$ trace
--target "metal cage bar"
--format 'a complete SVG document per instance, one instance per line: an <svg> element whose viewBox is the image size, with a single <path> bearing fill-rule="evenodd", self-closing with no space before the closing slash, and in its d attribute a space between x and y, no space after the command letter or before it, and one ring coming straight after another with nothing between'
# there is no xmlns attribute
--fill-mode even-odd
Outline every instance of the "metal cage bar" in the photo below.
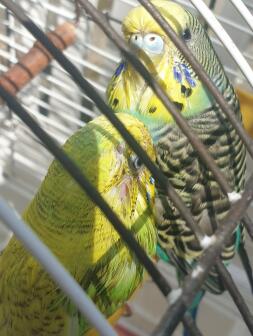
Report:
<svg viewBox="0 0 253 336"><path fill-rule="evenodd" d="M245 77L248 81L251 86L253 86L253 71L244 57L240 51L232 40L228 34L216 18L215 16L205 3L201 0L190 0L199 11L208 23L209 25L219 38L230 54L238 65Z"/></svg>
<svg viewBox="0 0 253 336"><path fill-rule="evenodd" d="M223 175L218 168L210 154L206 150L204 145L192 131L187 122L181 115L174 104L170 100L165 92L149 73L142 63L136 58L127 45L111 26L109 26L106 20L100 12L90 3L84 0L78 0L87 12L101 28L108 37L113 41L123 54L132 64L135 68L143 77L147 83L161 100L164 105L171 114L182 131L188 138L192 145L196 150L200 157L212 172L224 193L229 195L232 191ZM182 52L188 61L192 64L193 68L207 87L235 128L253 158L253 143L252 141L245 132L242 126L238 121L232 110L224 98L215 86L204 70L187 47L181 40L167 22L151 3L149 0L138 0L149 12L175 44ZM193 220L188 217L187 221L184 214L186 214L185 209L180 213L191 227L194 227L194 231L200 238L201 235ZM246 214L244 222L249 234L253 239L253 224ZM180 205L172 198L174 203L178 209L182 208L182 204Z"/></svg>
<svg viewBox="0 0 253 336"><path fill-rule="evenodd" d="M5 89L0 86L0 96L7 104L33 132L59 161L94 202L100 208L119 234L129 247L135 253L137 257L144 266L158 287L165 296L167 296L171 290L170 286L162 275L153 263L145 253L141 246L137 243L131 232L126 228L113 211L94 187L90 183L87 179L80 171L76 165L55 142L38 124L29 114L17 101L13 96L8 93ZM190 316L186 316L183 320L185 326L192 330L192 335L200 335L199 331L194 332L195 327ZM45 38L46 35L42 34Z"/></svg>
<svg viewBox="0 0 253 336"><path fill-rule="evenodd" d="M221 225L216 231L214 237L214 242L199 259L197 265L189 275L185 279L180 298L170 307L169 307L160 324L152 336L171 335L173 331L179 322L180 318L194 298L196 294L199 290L204 280L211 268L215 263L230 236L236 227L236 222L242 218L246 209L249 206L253 199L253 174L251 176L246 184L245 190L242 197L231 209L227 217L223 220ZM243 314L249 325L252 335L253 319L248 308ZM237 293L236 295L233 290L234 297L238 298ZM226 277L226 284L230 283L231 279L227 281ZM240 304L238 299L237 305ZM242 299L243 305L245 301Z"/></svg>
<svg viewBox="0 0 253 336"><path fill-rule="evenodd" d="M124 127L122 130L122 125L117 124L117 122L111 115L112 111L104 104L100 101L100 107L103 113L107 110L108 115L110 120L112 119L115 126L120 132L130 145L143 160L144 162L151 171L156 179L157 176L159 178L156 180L160 180L163 181L163 177L161 177L162 175L157 171L156 171L155 167L152 167L152 165L146 156L141 152L141 148L138 148L137 144L127 134L128 133L124 134L125 132ZM156 93L156 89L158 93L161 92L160 94L161 96L158 95L160 98L165 98L161 100L163 101L164 100L167 104L168 105L164 104L172 111L174 108L175 116L177 116L177 112L175 108L171 104L165 94L165 97L163 97L163 93L162 90L160 90L159 86L154 84L154 82L149 74L145 74L146 69L140 64L138 65L137 66L137 70L141 72L144 76L145 80L150 84L151 82L151 86L154 90ZM193 220L193 232L197 232L197 235L200 240L203 239L203 235L198 229ZM19 13L22 23L28 20L27 19L23 14L21 10L21 13ZM130 54L129 58L132 63L137 64L139 62ZM98 102L99 100L97 96L90 90L92 92L90 92L94 99L94 101ZM220 183L223 184L224 189L223 189L227 194L230 190L225 190L223 178L221 176ZM12 6L9 1L2 0L1 2L4 3L9 8L8 6ZM81 88L85 90L86 89L87 91L87 88L82 87L84 84L88 85L82 79L79 84L82 83ZM225 102L225 106L227 104L221 95L221 102L220 106L224 105L224 101ZM183 212L184 206L185 205L180 204L180 199L178 202L182 212ZM236 205L232 207L227 217L228 219L230 214L237 205L236 203ZM93 9L93 13L89 13L91 17L93 17L94 21L97 21L94 17L94 7ZM248 138L246 138L246 144L248 141L249 148L251 149L252 144L250 143ZM147 1L143 1L139 1L144 4L145 2L149 7L151 2ZM82 0L80 0L80 1L85 8L86 5L89 6L91 5L88 2L84 5ZM27 22L26 23L28 29L32 29L31 26L31 20L28 25ZM215 87L214 94L215 99L217 94L217 90ZM243 130L241 135L240 133L240 136L245 138L245 134ZM190 216L190 220L188 217L188 224L192 222L191 215ZM236 225L235 220L233 220L231 225L229 226ZM48 48L53 55L55 54L52 51L52 47ZM3 99L4 97L4 95L6 99L6 93L3 93L1 89ZM46 48L48 46L48 42L44 40ZM206 255L210 249L216 244L214 244L213 246L209 247L208 251L207 250ZM218 173L217 171L215 176L220 176L219 171ZM60 57L60 53L59 52L58 57L62 60L64 59ZM64 67L66 70L66 60L64 60L65 65ZM200 74L199 69L195 71L199 74ZM238 129L238 123L236 120L236 126ZM8 103L11 108L11 102L9 101ZM198 140L196 142L198 147L198 144L199 146ZM169 196L172 196L170 195L171 193L169 189L169 191ZM184 121L179 120L182 124ZM210 159L207 159L208 165L209 167L209 163L208 160ZM170 186L166 183L167 188ZM112 34L112 31L110 31L109 34ZM70 72L74 70L70 68L68 69L71 69ZM107 25L108 27L108 21L106 21ZM168 289L166 295L167 295L169 291ZM41 40L37 35L36 37ZM39 36L43 38L43 35ZM226 106L225 110L229 106ZM243 197L242 200L237 203L243 201ZM215 171L216 166L213 170ZM112 36L110 38L114 39ZM109 210L110 213L110 211L108 208L106 211ZM33 24L33 28L34 30L34 26ZM203 155L205 156L205 152ZM203 280L201 283L205 280L201 279ZM181 50L180 46L179 49ZM155 278L157 275L156 273ZM119 42L122 43L122 41ZM80 79L81 78L77 79L80 80ZM88 88L91 89L93 88ZM217 100L219 103L218 99ZM250 201L252 200L247 200Z"/></svg>
<svg viewBox="0 0 253 336"><path fill-rule="evenodd" d="M249 10L246 6L244 2L241 0L230 0L237 9L239 13L245 20L253 32L253 18Z"/></svg>
<svg viewBox="0 0 253 336"><path fill-rule="evenodd" d="M95 305L79 285L50 251L45 244L42 243L28 226L20 219L16 216L11 207L7 205L4 201L0 199L0 218L15 234L25 245L30 251L39 261L56 282L58 283L61 288L73 301L81 312L98 331L104 336L115 336L117 335L113 329L108 323L103 315L98 310Z"/></svg>

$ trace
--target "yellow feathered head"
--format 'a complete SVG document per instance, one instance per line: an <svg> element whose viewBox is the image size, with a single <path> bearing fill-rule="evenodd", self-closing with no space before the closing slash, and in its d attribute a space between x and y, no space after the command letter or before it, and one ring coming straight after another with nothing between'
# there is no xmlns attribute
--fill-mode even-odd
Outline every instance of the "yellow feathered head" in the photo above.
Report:
<svg viewBox="0 0 253 336"><path fill-rule="evenodd" d="M138 6L131 10L123 21L122 28L123 33L127 41L131 39L133 34L140 34L144 37L148 33L158 34L158 35L166 39L166 35L162 29L159 25L146 10L143 6ZM186 28L187 30L187 21L188 23L187 13L185 9L179 5L171 1L163 0L155 0L151 2L159 11L178 34L183 33ZM151 39L150 42L155 42L155 39ZM133 37L133 42L135 40Z"/></svg>
<svg viewBox="0 0 253 336"><path fill-rule="evenodd" d="M212 97L203 85L189 63L180 51L144 7L139 6L132 9L123 20L122 29L125 39L135 54L142 62L150 73L163 88L169 97L186 117L190 117L212 106L214 102ZM153 133L154 129L172 121L170 114L136 70L127 60L123 60L114 75L107 91L108 100L115 111L122 110L141 115L141 119ZM206 32L197 18L180 5L172 1L162 0L152 0L153 4L176 33L186 44L221 91L223 90L223 85L227 82L225 74Z"/></svg>

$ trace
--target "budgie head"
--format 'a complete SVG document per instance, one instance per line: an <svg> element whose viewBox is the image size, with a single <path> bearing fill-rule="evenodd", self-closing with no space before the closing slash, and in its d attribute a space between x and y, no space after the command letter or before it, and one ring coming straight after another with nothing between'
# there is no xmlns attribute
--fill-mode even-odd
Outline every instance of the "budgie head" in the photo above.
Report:
<svg viewBox="0 0 253 336"><path fill-rule="evenodd" d="M154 200L155 191L154 180L149 171L138 157L118 132L105 117L99 117L90 123L96 136L100 154L99 158L96 158L96 163L99 167L97 182L98 189L111 206L121 218L124 223L131 225L143 212L148 211L145 215L150 214ZM133 117L123 113L118 116L128 130L141 145L146 152L153 161L155 160L155 152L151 137L146 127L140 121Z"/></svg>
<svg viewBox="0 0 253 336"><path fill-rule="evenodd" d="M149 171L119 133L105 116L99 116L74 133L66 142L63 147L65 151L78 165L81 170L126 226L130 229L148 228L154 230L154 218L152 210L155 196L155 189L154 180ZM93 227L100 226L93 238L100 238L103 231L105 236L109 234L113 236L111 240L119 238L118 234L100 210L90 199L57 160L54 160L50 166L48 172L35 197L25 212L31 214L40 212L38 205L46 203L45 213L39 227L48 226L50 231L53 226L58 229L69 228L74 231L86 226ZM143 123L131 115L120 113L118 117L127 129L135 138L152 160L155 161L155 151L151 137ZM45 238L49 242L48 231L42 229L41 234L45 234ZM53 235L52 247L55 243L55 235ZM102 248L95 256L98 256L103 252ZM29 223L33 223L24 215ZM35 221L37 230L38 222ZM46 211L47 207L51 210Z"/></svg>
<svg viewBox="0 0 253 336"><path fill-rule="evenodd" d="M124 37L134 52L164 89L167 93L169 97L176 105L183 115L189 117L206 109L210 108L213 102L211 97L205 89L190 65L174 44L166 35L160 27L147 11L142 6L138 6L130 11L124 20L122 26ZM133 67L126 60L122 60L116 71L108 88L107 95L109 102L113 109L117 111L122 110L130 111L134 114L138 111L141 115L142 120L150 129L150 123L154 127L165 123L169 123L173 120L170 115ZM197 18L181 6L171 1L163 0L154 0L152 2L168 22L178 35L182 38L198 60L221 91L227 82L223 69L218 59L205 30Z"/></svg>

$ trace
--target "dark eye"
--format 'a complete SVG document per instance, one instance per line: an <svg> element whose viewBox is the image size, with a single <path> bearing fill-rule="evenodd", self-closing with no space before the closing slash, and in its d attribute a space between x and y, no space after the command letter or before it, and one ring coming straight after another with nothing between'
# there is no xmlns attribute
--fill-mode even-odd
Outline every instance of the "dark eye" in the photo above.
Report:
<svg viewBox="0 0 253 336"><path fill-rule="evenodd" d="M133 165L136 170L139 170L142 166L143 164L139 157L135 157L133 160Z"/></svg>
<svg viewBox="0 0 253 336"><path fill-rule="evenodd" d="M185 41L189 41L191 38L191 33L189 28L187 28L183 31L182 36L182 37Z"/></svg>

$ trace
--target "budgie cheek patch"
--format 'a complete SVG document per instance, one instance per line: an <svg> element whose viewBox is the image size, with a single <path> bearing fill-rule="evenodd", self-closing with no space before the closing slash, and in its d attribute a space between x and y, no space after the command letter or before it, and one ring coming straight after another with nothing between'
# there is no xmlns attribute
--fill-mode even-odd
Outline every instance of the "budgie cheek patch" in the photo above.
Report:
<svg viewBox="0 0 253 336"><path fill-rule="evenodd" d="M147 185L146 188L147 189L146 194L146 199L149 205L150 204L152 203L153 195L154 197L153 190L154 192L155 181L153 177L151 176L150 175L149 182L150 185ZM151 194L150 190L149 192L150 186L151 184L152 190L152 196Z"/></svg>
<svg viewBox="0 0 253 336"><path fill-rule="evenodd" d="M153 177L151 175L150 179L150 183L153 185L155 185L155 181Z"/></svg>
<svg viewBox="0 0 253 336"><path fill-rule="evenodd" d="M124 71L125 67L125 62L121 62L115 72L114 75L116 77L120 76L123 71Z"/></svg>
<svg viewBox="0 0 253 336"><path fill-rule="evenodd" d="M151 203L151 196L149 192L147 190L146 193L146 199L149 204Z"/></svg>
<svg viewBox="0 0 253 336"><path fill-rule="evenodd" d="M190 86L190 87L194 88L196 86L196 82L192 77L191 73L188 67L188 66L183 63L175 62L174 66L173 67L173 72L175 80L179 83L182 84L184 79Z"/></svg>

